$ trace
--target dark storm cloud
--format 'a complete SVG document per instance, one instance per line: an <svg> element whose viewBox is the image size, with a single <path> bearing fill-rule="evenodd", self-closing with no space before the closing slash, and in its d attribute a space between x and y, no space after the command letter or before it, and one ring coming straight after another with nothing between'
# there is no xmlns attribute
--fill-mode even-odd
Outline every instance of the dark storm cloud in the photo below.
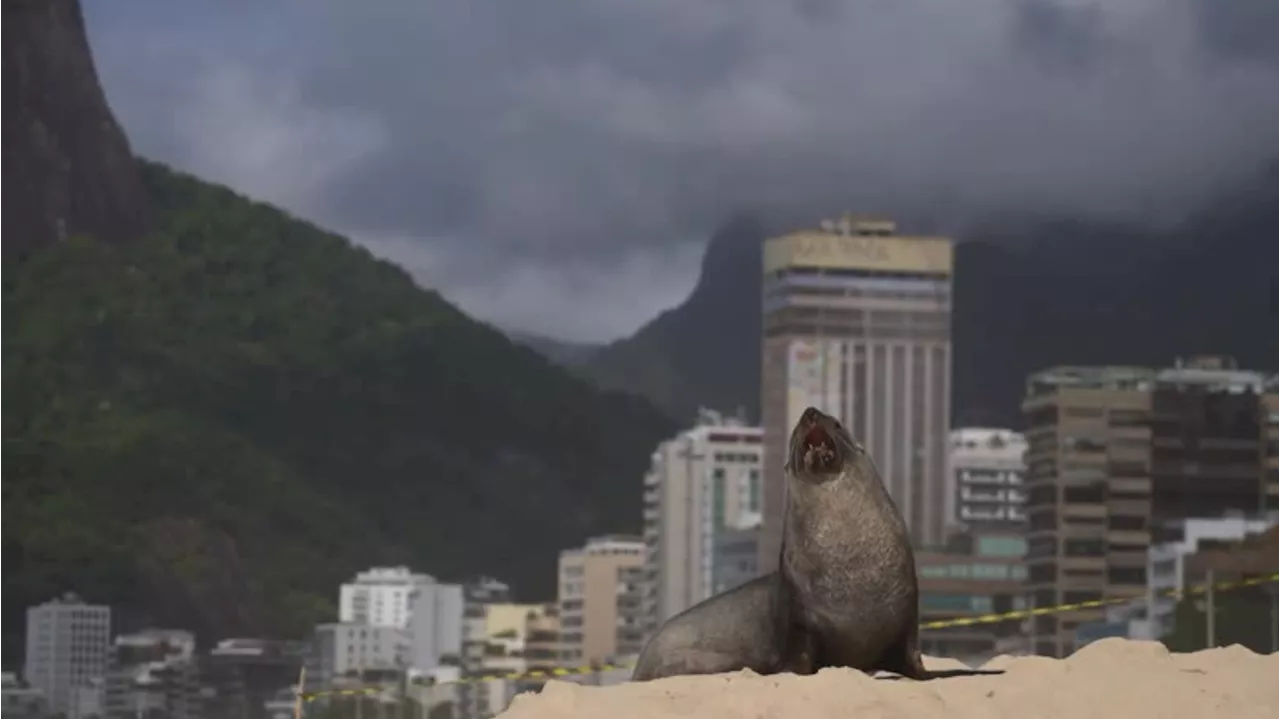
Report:
<svg viewBox="0 0 1280 719"><path fill-rule="evenodd" d="M893 213L944 205L954 214L1013 207L1132 214L1190 202L1234 172L1275 153L1275 0L865 0L646 0L430 0L299 0L269 4L238 3L159 13L143 0L88 0L93 40L111 99L141 150L278 203L362 239L485 318L569 337L590 338L622 334L689 288L698 241L734 209L754 205L812 214L853 206Z"/></svg>
<svg viewBox="0 0 1280 719"><path fill-rule="evenodd" d="M1014 9L1012 31L1016 49L1022 51L1030 59L1051 68L1057 66L1077 71L1095 69L1097 64L1106 62L1107 44L1105 40L1104 16L1099 5L1069 6L1063 3L1041 0L1016 0L1013 5Z"/></svg>
<svg viewBox="0 0 1280 719"><path fill-rule="evenodd" d="M1208 52L1218 58L1229 60L1239 60L1263 63L1274 69L1277 56L1277 24L1280 19L1280 5L1274 2L1223 2L1219 0L1194 0L1195 22L1200 41Z"/></svg>

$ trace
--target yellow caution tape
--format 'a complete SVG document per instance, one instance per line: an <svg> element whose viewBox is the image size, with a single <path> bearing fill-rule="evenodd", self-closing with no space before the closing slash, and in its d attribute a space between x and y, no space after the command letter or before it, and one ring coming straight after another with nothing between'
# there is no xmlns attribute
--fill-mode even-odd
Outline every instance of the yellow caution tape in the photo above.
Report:
<svg viewBox="0 0 1280 719"><path fill-rule="evenodd" d="M498 680L516 681L521 680L551 679L559 677L580 676L615 670L631 668L631 664L604 664L606 665L572 667L559 667L547 670L538 670L525 672L488 674L429 684L414 684L414 688L428 688L450 685L480 683ZM328 696L347 696L376 694L396 691L392 686L369 687L305 692L301 695L304 701L309 702Z"/></svg>
<svg viewBox="0 0 1280 719"><path fill-rule="evenodd" d="M1145 596L1095 600L1001 613L926 622L920 625L921 630L930 630L988 624L1078 610L1141 602L1146 600ZM589 675L607 671L631 668L630 663L567 668L561 667L548 670L476 676L428 685L414 685L427 687L478 683L499 680L515 681ZM1280 573L1238 581L1201 585L1185 590L1172 590L1161 592L1160 596L1198 595L1207 592L1211 585L1215 591L1226 591L1273 582L1280 580ZM348 696L373 694L394 691L390 686L371 687L307 692L302 694L303 701L310 702L327 696Z"/></svg>
<svg viewBox="0 0 1280 719"><path fill-rule="evenodd" d="M988 624L1072 611L1135 603L1145 601L1145 596L1096 600L984 615L926 622L920 625L921 630L928 630ZM1252 578L1243 581L1215 583L1212 586L1215 591L1227 591L1276 581L1280 578L1280 574L1273 574L1268 576ZM1208 591L1210 585L1201 585L1185 590L1170 590L1159 593L1160 596L1195 595Z"/></svg>

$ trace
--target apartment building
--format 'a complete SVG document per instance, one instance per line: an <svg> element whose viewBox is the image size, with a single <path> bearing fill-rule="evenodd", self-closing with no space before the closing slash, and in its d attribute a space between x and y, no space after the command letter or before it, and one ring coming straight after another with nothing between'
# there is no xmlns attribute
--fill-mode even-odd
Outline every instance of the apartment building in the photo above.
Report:
<svg viewBox="0 0 1280 719"><path fill-rule="evenodd" d="M11 719L43 719L49 715L44 695L40 690L20 681L16 675L10 672L4 672L0 681L0 710L9 714Z"/></svg>
<svg viewBox="0 0 1280 719"><path fill-rule="evenodd" d="M489 669L490 636L489 625L490 607L511 605L512 593L509 585L493 577L476 577L463 584L464 604L460 666L460 675L473 679L494 673ZM487 719L503 709L507 690L505 682L464 682L450 687L455 701L455 718L460 719Z"/></svg>
<svg viewBox="0 0 1280 719"><path fill-rule="evenodd" d="M1274 374L1266 380L1261 400L1262 404L1261 414L1263 438L1262 442L1263 454L1261 482L1263 489L1265 511L1274 512L1278 510L1278 479L1280 479L1280 462L1278 462L1278 444L1280 444L1280 398L1277 393L1280 379Z"/></svg>
<svg viewBox="0 0 1280 719"><path fill-rule="evenodd" d="M111 612L109 607L85 603L78 595L69 594L27 609L26 646L24 677L30 686L42 694L50 712L72 719L78 717L78 690L102 678L106 670L111 639Z"/></svg>
<svg viewBox="0 0 1280 719"><path fill-rule="evenodd" d="M922 623L1025 609L1024 585L1027 570L1023 560L1027 541L1020 534L998 533L971 533L954 537L948 547L916 552L916 564L919 577L920 619ZM957 658L977 666L1001 652L1001 640L1018 635L1021 630L1021 622L1008 622L923 630L920 635L921 651L927 655Z"/></svg>
<svg viewBox="0 0 1280 719"><path fill-rule="evenodd" d="M704 409L700 411L697 425L660 444L652 456L651 466L644 479L644 538L646 550L643 610L648 630L715 593L717 536L725 532L749 531L759 525L761 518L761 428L748 426L741 420Z"/></svg>
<svg viewBox="0 0 1280 719"><path fill-rule="evenodd" d="M944 540L946 470L950 424L952 243L948 238L898 236L894 221L845 215L841 220L824 222L819 229L794 232L765 242L763 265L762 416L764 446L763 525L759 551L759 570L771 571L777 564L785 499L784 466L788 434L806 407L814 406L839 418L875 459L888 490L904 516L915 546L939 546Z"/></svg>
<svg viewBox="0 0 1280 719"><path fill-rule="evenodd" d="M1058 367L1031 375L1023 405L1028 446L1026 460L1028 563L1027 589L1033 606L1042 607L1107 598L1142 598L1147 592L1147 563L1151 544L1179 540L1180 520L1195 516L1216 517L1230 511L1255 512L1262 503L1259 481L1263 453L1259 448L1262 374L1238 370L1228 358L1197 358L1162 369L1138 367ZM1096 623L1107 618L1102 609L1085 609L1036 617L1031 624L1035 653L1062 657L1075 646L1075 629L1083 623Z"/></svg>
<svg viewBox="0 0 1280 719"><path fill-rule="evenodd" d="M377 567L358 573L352 581L341 585L339 596L339 623L393 628L403 630L408 641L405 660L410 667L426 670L439 666L445 657L456 657L461 653L463 614L463 588L459 585L439 582L430 575L412 572L406 566L394 567Z"/></svg>
<svg viewBox="0 0 1280 719"><path fill-rule="evenodd" d="M948 477L946 515L949 528L977 533L1021 530L1025 523L1024 455L1028 446L1023 435L1008 429L969 427L951 431Z"/></svg>
<svg viewBox="0 0 1280 719"><path fill-rule="evenodd" d="M314 628L310 655L308 659L308 672L318 686L331 687L348 679L356 679L365 674L388 674L405 671L410 667L410 651L411 639L407 630L402 628L350 622L320 624Z"/></svg>
<svg viewBox="0 0 1280 719"><path fill-rule="evenodd" d="M282 688L296 684L300 669L306 658L306 643L300 642L247 638L233 638L220 641L200 659L200 679L205 691L204 710L206 716L242 719L269 719L266 705Z"/></svg>
<svg viewBox="0 0 1280 719"><path fill-rule="evenodd" d="M171 719L201 719L204 710L194 634L183 630L150 629L116 637L111 648L109 666L105 679L104 719L135 719L139 717L159 716Z"/></svg>
<svg viewBox="0 0 1280 719"><path fill-rule="evenodd" d="M715 537L713 555L712 595L726 592L754 579L760 574L758 568L760 526L746 529L729 529L719 532Z"/></svg>
<svg viewBox="0 0 1280 719"><path fill-rule="evenodd" d="M645 544L640 537L609 535L589 539L582 548L561 551L558 564L558 608L560 619L560 648L562 664L572 666L611 662L618 657L638 654L644 641L645 625L642 608L644 578Z"/></svg>
<svg viewBox="0 0 1280 719"><path fill-rule="evenodd" d="M528 614L525 629L525 638L524 655L527 661L527 669L531 672L547 672L559 666L559 646L560 624L559 609L557 603L549 603Z"/></svg>

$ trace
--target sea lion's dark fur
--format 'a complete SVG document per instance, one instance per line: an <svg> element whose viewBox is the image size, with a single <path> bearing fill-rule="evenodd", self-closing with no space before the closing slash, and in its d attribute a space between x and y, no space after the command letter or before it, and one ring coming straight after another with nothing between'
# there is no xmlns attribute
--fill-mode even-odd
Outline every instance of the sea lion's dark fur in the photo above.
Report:
<svg viewBox="0 0 1280 719"><path fill-rule="evenodd" d="M676 675L713 674L749 668L761 674L772 674L804 667L789 667L783 653L785 624L776 620L783 615L778 611L780 583L777 573L771 573L704 601L671 618L644 648L633 671L632 681L640 681Z"/></svg>
<svg viewBox="0 0 1280 719"><path fill-rule="evenodd" d="M917 585L914 560L905 524L885 489L873 462L835 419L809 407L792 433L786 462L788 487L779 570L702 602L669 620L644 648L631 678L638 681L676 675L721 673L749 668L761 674L788 672L810 674L826 666L844 666L868 671L885 670L918 680L926 677L917 647Z"/></svg>
<svg viewBox="0 0 1280 719"><path fill-rule="evenodd" d="M815 670L831 666L849 667L867 671L887 671L919 680L926 677L918 649L918 589L914 558L906 525L884 486L872 460L836 419L809 407L792 433L787 461L787 506L784 518L780 576L790 613L791 631L807 637L791 643L811 645Z"/></svg>

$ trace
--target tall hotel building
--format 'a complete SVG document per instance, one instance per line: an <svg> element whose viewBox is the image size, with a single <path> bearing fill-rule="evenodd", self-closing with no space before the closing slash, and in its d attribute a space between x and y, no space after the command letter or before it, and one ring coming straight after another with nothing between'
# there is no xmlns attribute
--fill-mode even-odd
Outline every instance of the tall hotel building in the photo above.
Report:
<svg viewBox="0 0 1280 719"><path fill-rule="evenodd" d="M806 406L812 405L839 418L871 454L889 491L904 516L916 546L940 545L944 539L951 383L951 325L952 243L948 238L898 236L892 221L846 216L817 230L800 231L768 240L764 246L762 408L764 462L759 571L771 571L777 564L785 495L784 465L788 433Z"/></svg>

